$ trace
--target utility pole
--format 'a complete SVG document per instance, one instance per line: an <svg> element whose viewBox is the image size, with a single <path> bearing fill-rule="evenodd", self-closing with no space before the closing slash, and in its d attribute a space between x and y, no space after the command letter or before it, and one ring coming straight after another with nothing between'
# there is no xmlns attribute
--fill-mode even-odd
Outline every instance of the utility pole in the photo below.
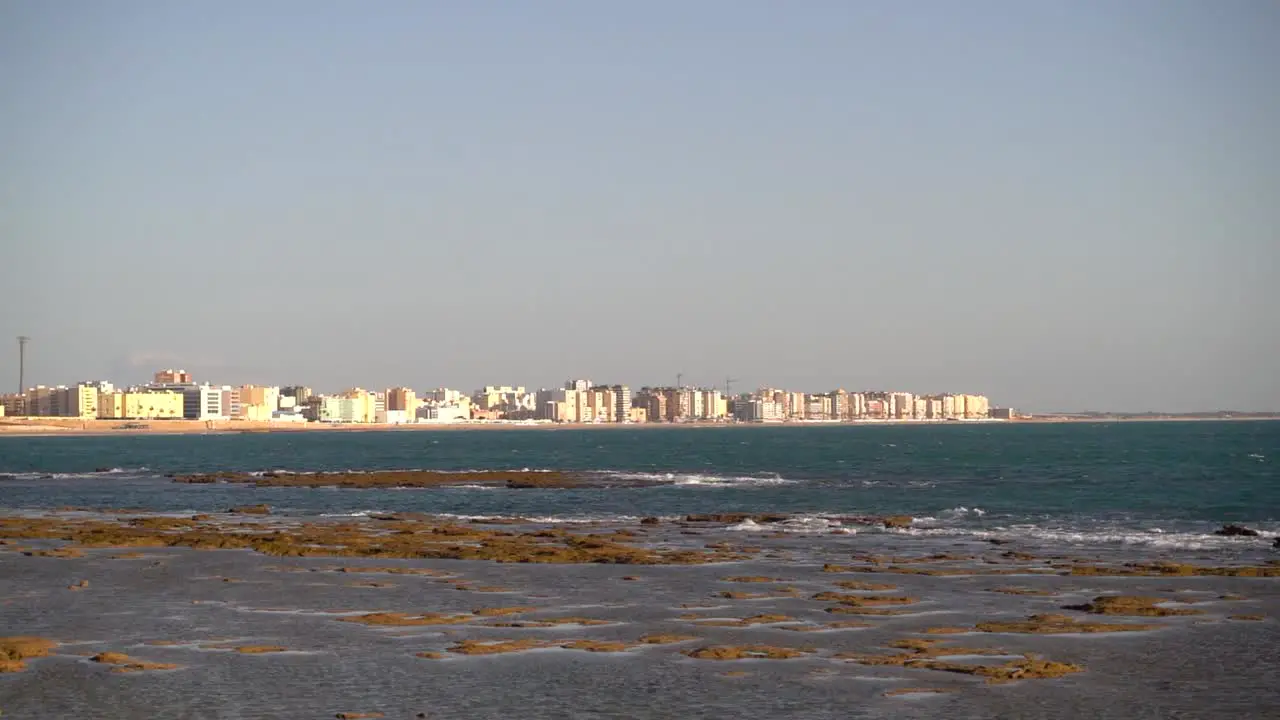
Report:
<svg viewBox="0 0 1280 720"><path fill-rule="evenodd" d="M31 338L27 336L18 336L17 338L19 345L19 379L18 394L22 394L25 390L25 349L27 344Z"/></svg>

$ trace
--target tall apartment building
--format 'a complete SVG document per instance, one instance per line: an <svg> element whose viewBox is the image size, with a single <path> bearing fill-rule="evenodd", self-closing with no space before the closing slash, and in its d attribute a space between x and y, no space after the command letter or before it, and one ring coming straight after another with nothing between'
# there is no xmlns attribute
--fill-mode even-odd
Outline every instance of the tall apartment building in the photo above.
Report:
<svg viewBox="0 0 1280 720"><path fill-rule="evenodd" d="M223 388L206 385L198 386L179 386L175 389L183 393L183 417L188 419L205 420L220 420L229 417L224 413Z"/></svg>
<svg viewBox="0 0 1280 720"><path fill-rule="evenodd" d="M26 414L30 416L44 417L53 416L55 407L54 396L57 392L57 388L51 388L41 385L26 390Z"/></svg>
<svg viewBox="0 0 1280 720"><path fill-rule="evenodd" d="M941 417L945 419L956 419L964 416L964 403L963 396L958 396L950 394L946 394L940 397L941 409Z"/></svg>
<svg viewBox="0 0 1280 720"><path fill-rule="evenodd" d="M989 417L989 402L987 396L967 394L963 395L964 401L964 417L967 419L983 419Z"/></svg>
<svg viewBox="0 0 1280 720"><path fill-rule="evenodd" d="M360 388L351 388L341 393L337 396L340 400L349 401L349 404L340 404L340 415L343 422L364 423L373 423L377 421L380 410L385 410L385 394L380 400L377 393L372 393Z"/></svg>
<svg viewBox="0 0 1280 720"><path fill-rule="evenodd" d="M268 416L280 408L280 388L251 385L244 385L239 388L239 415L248 419L260 419L264 413ZM247 417L252 414L257 417Z"/></svg>
<svg viewBox="0 0 1280 720"><path fill-rule="evenodd" d="M5 416L22 416L27 415L27 400L25 394L18 393L0 395L0 407L3 407Z"/></svg>
<svg viewBox="0 0 1280 720"><path fill-rule="evenodd" d="M314 395L312 389L306 386L294 385L296 386L288 386L281 388L280 393L281 397L291 397L295 399L295 406L303 406L307 404L309 399Z"/></svg>
<svg viewBox="0 0 1280 720"><path fill-rule="evenodd" d="M390 389L386 393L386 409L389 411L403 411L407 413L409 417L414 417L419 403L415 391L411 389L403 387Z"/></svg>
<svg viewBox="0 0 1280 720"><path fill-rule="evenodd" d="M615 385L610 387L613 392L615 400L613 411L613 421L621 423L633 421L632 406L632 395L629 387L625 385Z"/></svg>
<svg viewBox="0 0 1280 720"><path fill-rule="evenodd" d="M667 420L667 398L660 389L642 387L632 399L633 406L644 410L647 421L652 422L662 422Z"/></svg>
<svg viewBox="0 0 1280 720"><path fill-rule="evenodd" d="M156 372L153 376L153 384L158 385L185 384L193 384L193 380L191 374L182 369L166 369Z"/></svg>
<svg viewBox="0 0 1280 720"><path fill-rule="evenodd" d="M739 399L734 403L736 418L744 422L782 422L785 418L785 406L779 401L757 397L752 397L748 399Z"/></svg>

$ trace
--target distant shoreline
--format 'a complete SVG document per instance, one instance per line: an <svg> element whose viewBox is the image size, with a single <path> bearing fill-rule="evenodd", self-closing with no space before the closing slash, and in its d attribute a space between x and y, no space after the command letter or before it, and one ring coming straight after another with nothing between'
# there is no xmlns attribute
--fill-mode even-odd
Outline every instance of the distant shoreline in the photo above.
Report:
<svg viewBox="0 0 1280 720"><path fill-rule="evenodd" d="M619 424L615 423L542 423L496 422L388 424L350 424L231 421L209 423L193 420L129 421L60 419L56 418L0 418L0 437L232 434L331 432L404 432L532 429L537 430L589 430L704 428L737 427L741 428L780 427L790 428L883 426L977 426L981 425L1139 423L1168 422L1236 422L1280 420L1280 414L1238 417L1194 416L1121 417L1076 417L1054 416L1019 418L1011 420L870 420L837 422L803 421L767 423L708 422ZM144 424L146 427L121 427L126 424Z"/></svg>

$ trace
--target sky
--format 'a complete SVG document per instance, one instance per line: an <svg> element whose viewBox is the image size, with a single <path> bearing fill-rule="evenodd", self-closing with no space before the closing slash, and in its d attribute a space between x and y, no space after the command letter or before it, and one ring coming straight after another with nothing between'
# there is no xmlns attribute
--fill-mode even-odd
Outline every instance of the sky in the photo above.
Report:
<svg viewBox="0 0 1280 720"><path fill-rule="evenodd" d="M0 0L0 349L0 390L17 389L17 334L29 335L26 384L147 381L156 368L183 367L210 383L305 384L325 392L351 387L555 386L572 377L635 386L675 383L752 387L987 393L994 404L1030 410L1280 410L1280 4L1260 0L996 1L729 0L413 2L262 1L62 3Z"/></svg>

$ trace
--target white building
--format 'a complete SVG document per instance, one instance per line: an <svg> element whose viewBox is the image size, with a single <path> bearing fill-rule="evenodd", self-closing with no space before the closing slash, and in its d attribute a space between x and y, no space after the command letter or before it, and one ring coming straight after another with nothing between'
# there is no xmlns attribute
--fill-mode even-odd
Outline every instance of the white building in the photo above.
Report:
<svg viewBox="0 0 1280 720"><path fill-rule="evenodd" d="M446 404L440 403L428 403L419 407L417 411L417 418L419 422L443 423L456 422L464 422L470 420L470 413L469 406L459 403Z"/></svg>

